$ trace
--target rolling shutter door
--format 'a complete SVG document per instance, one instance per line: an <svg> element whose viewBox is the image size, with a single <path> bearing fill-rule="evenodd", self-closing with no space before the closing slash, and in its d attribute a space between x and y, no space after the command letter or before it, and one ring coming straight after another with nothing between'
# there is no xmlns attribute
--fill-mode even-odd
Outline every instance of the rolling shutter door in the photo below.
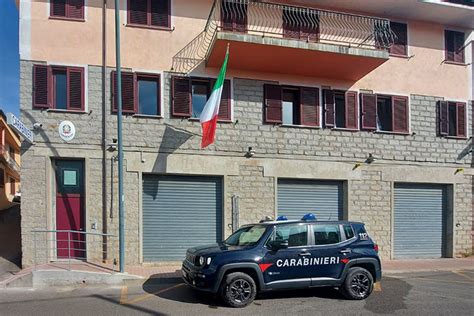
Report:
<svg viewBox="0 0 474 316"><path fill-rule="evenodd" d="M278 214L287 216L290 219L301 219L303 215L310 212L315 214L318 220L337 220L342 219L343 209L343 186L342 182L332 181L295 180L285 179L280 179L278 182Z"/></svg>
<svg viewBox="0 0 474 316"><path fill-rule="evenodd" d="M212 177L171 176L143 175L143 262L172 261L179 261L184 259L186 250L191 247L215 243L222 240L222 183L220 178Z"/></svg>
<svg viewBox="0 0 474 316"><path fill-rule="evenodd" d="M446 223L447 205L447 188L443 185L415 184L396 184L394 195L394 259L407 258L439 258L443 256Z"/></svg>

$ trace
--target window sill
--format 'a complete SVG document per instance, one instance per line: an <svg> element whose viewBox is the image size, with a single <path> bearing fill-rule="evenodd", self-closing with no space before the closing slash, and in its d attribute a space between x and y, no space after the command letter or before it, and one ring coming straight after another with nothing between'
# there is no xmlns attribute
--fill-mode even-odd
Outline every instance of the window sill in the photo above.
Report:
<svg viewBox="0 0 474 316"><path fill-rule="evenodd" d="M231 120L218 120L217 123L226 123L224 124L235 123ZM193 122L200 122L200 119L198 118L188 118L188 121Z"/></svg>
<svg viewBox="0 0 474 316"><path fill-rule="evenodd" d="M452 139L461 140L465 140L469 138L465 136L441 136L441 138Z"/></svg>
<svg viewBox="0 0 474 316"><path fill-rule="evenodd" d="M315 126L301 125L285 124L280 124L278 125L282 127L293 128L300 128L317 129L321 129L321 126Z"/></svg>
<svg viewBox="0 0 474 316"><path fill-rule="evenodd" d="M82 110L73 110L53 109L49 108L51 109L47 109L46 112L57 113L67 113L82 114L86 114L90 113Z"/></svg>
<svg viewBox="0 0 474 316"><path fill-rule="evenodd" d="M329 129L337 131L348 132L358 132L361 130L357 129L344 128L340 128L334 127L336 128L327 128Z"/></svg>
<svg viewBox="0 0 474 316"><path fill-rule="evenodd" d="M160 115L154 115L138 114L133 114L132 117L139 118L146 118L157 119L161 119L164 117Z"/></svg>
<svg viewBox="0 0 474 316"><path fill-rule="evenodd" d="M408 132L401 132L387 131L383 131L375 130L377 131L373 131L373 133L378 134L385 134L394 135L409 136L412 134Z"/></svg>
<svg viewBox="0 0 474 316"><path fill-rule="evenodd" d="M134 28L138 28L154 30L158 30L171 32L175 30L175 27L167 27L153 26L147 25L135 24L127 23L126 26L129 27Z"/></svg>
<svg viewBox="0 0 474 316"><path fill-rule="evenodd" d="M54 20L70 21L75 22L85 22L85 19L72 18L59 16L49 16L49 19Z"/></svg>
<svg viewBox="0 0 474 316"><path fill-rule="evenodd" d="M400 58L405 59L410 59L410 56L406 55L394 54L390 53L389 56L392 57Z"/></svg>
<svg viewBox="0 0 474 316"><path fill-rule="evenodd" d="M453 65L463 66L467 66L468 65L464 62L460 63L462 62L448 61L450 60L444 60L445 65L446 64Z"/></svg>

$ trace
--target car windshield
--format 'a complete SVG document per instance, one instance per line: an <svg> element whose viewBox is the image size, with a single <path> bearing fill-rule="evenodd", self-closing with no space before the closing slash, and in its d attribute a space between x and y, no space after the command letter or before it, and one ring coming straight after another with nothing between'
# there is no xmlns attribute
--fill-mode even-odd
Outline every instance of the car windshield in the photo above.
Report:
<svg viewBox="0 0 474 316"><path fill-rule="evenodd" d="M252 225L243 227L232 234L229 238L225 240L225 244L232 246L248 246L255 245L260 239L263 235L266 230L266 226L260 225Z"/></svg>

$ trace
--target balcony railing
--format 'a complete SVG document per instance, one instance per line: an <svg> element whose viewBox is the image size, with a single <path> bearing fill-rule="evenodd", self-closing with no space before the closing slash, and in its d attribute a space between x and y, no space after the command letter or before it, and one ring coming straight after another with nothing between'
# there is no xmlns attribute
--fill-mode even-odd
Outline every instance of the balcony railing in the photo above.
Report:
<svg viewBox="0 0 474 316"><path fill-rule="evenodd" d="M394 42L394 35L390 28L390 23L388 19L323 10L272 3L247 0L215 0L213 5L205 28L198 36L173 57L173 70L177 72L189 72L206 59L213 42L218 32L228 32L302 41L340 45L351 47L362 47L370 49L386 49Z"/></svg>
<svg viewBox="0 0 474 316"><path fill-rule="evenodd" d="M13 157L11 157L10 153L6 148L6 146L2 145L0 145L0 156L11 169L19 174L20 172L20 167Z"/></svg>

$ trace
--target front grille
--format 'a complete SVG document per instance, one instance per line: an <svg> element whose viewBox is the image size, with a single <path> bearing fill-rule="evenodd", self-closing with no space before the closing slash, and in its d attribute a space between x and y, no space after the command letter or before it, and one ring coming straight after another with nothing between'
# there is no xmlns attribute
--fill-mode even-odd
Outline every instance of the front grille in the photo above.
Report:
<svg viewBox="0 0 474 316"><path fill-rule="evenodd" d="M195 263L196 255L192 254L188 252L186 254L186 260L192 264L194 265Z"/></svg>

